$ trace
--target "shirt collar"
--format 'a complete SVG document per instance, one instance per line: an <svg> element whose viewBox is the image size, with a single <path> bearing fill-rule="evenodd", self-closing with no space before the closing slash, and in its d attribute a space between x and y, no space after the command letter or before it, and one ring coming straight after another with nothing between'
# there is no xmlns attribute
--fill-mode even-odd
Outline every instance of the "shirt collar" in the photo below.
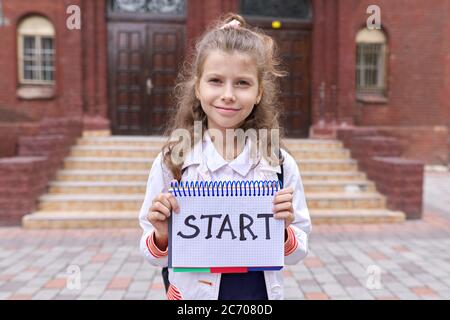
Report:
<svg viewBox="0 0 450 320"><path fill-rule="evenodd" d="M242 176L246 176L253 166L257 164L260 160L259 155L256 159L251 157L252 140L247 138L243 151L239 154L237 158L230 162L227 162L219 153L214 146L214 145L207 130L204 134L202 141L198 141L194 146L191 152L188 153L181 169L183 169L193 164L200 164L202 161L201 157L203 153L203 160L206 164L210 172L214 172L227 165Z"/></svg>

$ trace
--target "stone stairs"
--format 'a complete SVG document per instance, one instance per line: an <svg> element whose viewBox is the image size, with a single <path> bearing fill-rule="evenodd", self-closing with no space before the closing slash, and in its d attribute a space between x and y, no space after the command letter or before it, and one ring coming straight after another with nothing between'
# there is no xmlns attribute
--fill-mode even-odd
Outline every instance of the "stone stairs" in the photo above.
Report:
<svg viewBox="0 0 450 320"><path fill-rule="evenodd" d="M25 216L22 221L23 227L31 229L44 228L76 228L137 227L139 210L144 198L146 183L152 162L159 152L164 141L161 137L108 136L106 132L103 136L98 136L85 134L72 149L70 155L64 160L64 168L57 173L55 180L49 183L47 194L40 197L37 211ZM358 171L356 160L351 159L349 151L345 149L340 141L304 139L287 139L286 144L299 164L301 172L308 205L313 223L377 223L402 222L405 218L404 213L387 210L385 197L377 192L374 183L368 180L363 172Z"/></svg>

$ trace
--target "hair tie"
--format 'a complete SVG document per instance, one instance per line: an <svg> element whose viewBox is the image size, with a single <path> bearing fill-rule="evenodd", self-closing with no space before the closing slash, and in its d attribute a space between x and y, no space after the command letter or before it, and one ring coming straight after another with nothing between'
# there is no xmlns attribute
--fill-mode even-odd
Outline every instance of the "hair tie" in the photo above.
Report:
<svg viewBox="0 0 450 320"><path fill-rule="evenodd" d="M238 20L234 19L225 24L221 27L219 28L222 29L231 28L235 29L240 27L241 25L241 24Z"/></svg>

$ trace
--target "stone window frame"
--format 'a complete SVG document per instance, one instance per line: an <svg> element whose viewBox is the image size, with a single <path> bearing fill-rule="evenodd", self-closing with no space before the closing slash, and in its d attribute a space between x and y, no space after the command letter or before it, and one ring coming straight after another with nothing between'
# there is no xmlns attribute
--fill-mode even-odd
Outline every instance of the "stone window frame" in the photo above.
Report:
<svg viewBox="0 0 450 320"><path fill-rule="evenodd" d="M388 47L387 36L383 29L378 29L370 30L366 28L362 28L357 33L355 39L356 47L355 76L356 98L360 101L370 103L383 103L387 102L387 57ZM372 53L373 58L371 62L364 61L364 50ZM373 79L366 79L369 75ZM367 80L373 80L369 84Z"/></svg>
<svg viewBox="0 0 450 320"><path fill-rule="evenodd" d="M55 85L56 61L55 29L52 23L45 17L38 15L33 15L25 18L19 23L17 30L18 57L18 79L20 85ZM30 56L36 63L35 78L31 79L25 78L25 56L24 51L25 41L26 37L34 39L35 47L35 52ZM51 39L52 43L50 66L44 66L44 62L42 45L43 39ZM44 79L43 68L49 68L53 79L49 80Z"/></svg>
<svg viewBox="0 0 450 320"><path fill-rule="evenodd" d="M56 33L53 23L46 17L38 14L34 14L22 18L18 24L16 36L17 36L17 78L18 82L16 94L19 99L29 100L36 99L53 99L55 96L56 74ZM47 80L37 79L33 80L24 78L24 41L25 37L34 37L35 43L39 43L39 48L42 42L41 38L52 38L52 54L53 80ZM42 57L38 56L37 61L41 61ZM40 51L36 52L40 54Z"/></svg>

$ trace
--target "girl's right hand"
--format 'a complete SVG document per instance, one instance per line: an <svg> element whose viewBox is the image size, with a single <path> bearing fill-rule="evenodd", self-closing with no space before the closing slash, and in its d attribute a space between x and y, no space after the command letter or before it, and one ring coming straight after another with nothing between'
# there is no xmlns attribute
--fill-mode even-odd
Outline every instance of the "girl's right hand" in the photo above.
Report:
<svg viewBox="0 0 450 320"><path fill-rule="evenodd" d="M177 214L179 211L179 207L175 198L172 193L161 193L153 199L151 208L149 209L149 213L147 217L148 221L152 224L155 229L155 235L157 242L158 240L162 241L168 239L168 219L174 210Z"/></svg>

